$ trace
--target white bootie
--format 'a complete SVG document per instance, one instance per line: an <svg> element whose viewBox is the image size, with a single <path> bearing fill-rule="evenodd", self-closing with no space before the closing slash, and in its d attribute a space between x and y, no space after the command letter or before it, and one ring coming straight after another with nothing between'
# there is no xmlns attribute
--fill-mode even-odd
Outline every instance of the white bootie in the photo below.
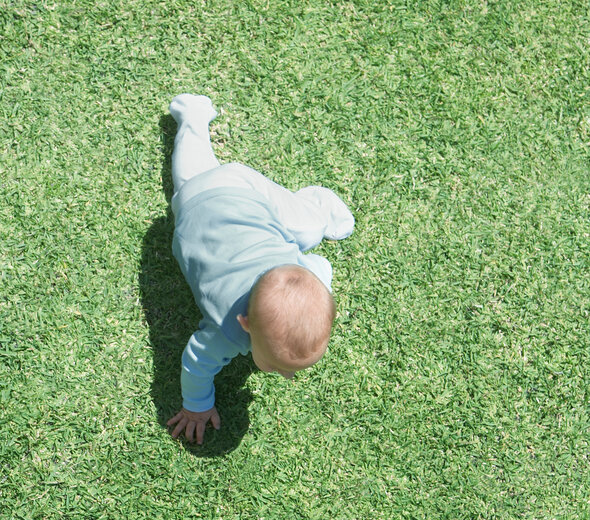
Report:
<svg viewBox="0 0 590 520"><path fill-rule="evenodd" d="M353 216L344 202L331 190L327 188L318 186L309 186L296 192L297 195L313 202L320 210L322 214L326 216L328 224L323 236L330 240L340 240L346 238L352 234L354 227L355 221Z"/></svg>
<svg viewBox="0 0 590 520"><path fill-rule="evenodd" d="M201 95L194 95L185 93L177 96L173 99L169 106L169 111L179 126L184 121L192 123L205 123L207 124L217 116L217 113L213 107L211 100L207 96Z"/></svg>

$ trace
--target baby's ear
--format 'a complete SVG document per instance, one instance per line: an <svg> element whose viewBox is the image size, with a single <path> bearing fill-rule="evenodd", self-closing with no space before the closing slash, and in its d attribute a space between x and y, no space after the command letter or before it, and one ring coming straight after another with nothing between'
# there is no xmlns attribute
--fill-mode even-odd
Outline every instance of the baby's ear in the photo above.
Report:
<svg viewBox="0 0 590 520"><path fill-rule="evenodd" d="M237 319L240 324L242 328L245 332L249 333L249 324L247 316L246 317L239 314L238 316L237 314Z"/></svg>

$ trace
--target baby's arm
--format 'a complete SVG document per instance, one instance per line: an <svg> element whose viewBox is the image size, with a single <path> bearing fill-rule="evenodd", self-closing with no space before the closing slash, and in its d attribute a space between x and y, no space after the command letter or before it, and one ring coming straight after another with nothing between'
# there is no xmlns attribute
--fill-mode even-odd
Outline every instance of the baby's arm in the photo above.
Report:
<svg viewBox="0 0 590 520"><path fill-rule="evenodd" d="M203 433L209 420L216 429L220 429L220 418L214 405L215 399L214 377L232 358L219 357L220 349L206 347L207 339L212 340L208 330L198 330L190 339L182 355L182 361L181 384L183 400L183 408L167 422L168 426L176 426L172 433L172 437L177 438L184 429L186 439L193 443L195 431L198 445L203 442Z"/></svg>

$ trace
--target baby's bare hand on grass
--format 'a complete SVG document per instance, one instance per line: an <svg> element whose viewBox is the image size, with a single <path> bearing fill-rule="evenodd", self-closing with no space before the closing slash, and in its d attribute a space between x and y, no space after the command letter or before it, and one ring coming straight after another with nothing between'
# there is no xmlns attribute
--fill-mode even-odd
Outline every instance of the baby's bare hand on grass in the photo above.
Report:
<svg viewBox="0 0 590 520"><path fill-rule="evenodd" d="M215 406L210 409L202 412L192 412L182 408L181 411L167 422L168 427L176 425L171 435L176 440L183 430L186 438L190 443L194 442L196 432L196 441L200 446L203 442L203 438L207 423L210 422L215 429L219 430L220 426L220 418Z"/></svg>

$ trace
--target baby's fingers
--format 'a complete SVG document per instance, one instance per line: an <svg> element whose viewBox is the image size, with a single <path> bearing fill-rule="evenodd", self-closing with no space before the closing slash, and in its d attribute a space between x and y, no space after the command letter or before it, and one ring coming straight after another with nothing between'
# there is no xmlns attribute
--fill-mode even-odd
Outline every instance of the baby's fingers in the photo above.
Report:
<svg viewBox="0 0 590 520"><path fill-rule="evenodd" d="M186 418L182 417L177 424L175 429L174 430L171 435L174 439L178 438L178 437L189 421Z"/></svg>
<svg viewBox="0 0 590 520"><path fill-rule="evenodd" d="M167 425L168 426L172 426L181 420L184 416L181 410L180 412L175 415L175 416L168 420Z"/></svg>
<svg viewBox="0 0 590 520"><path fill-rule="evenodd" d="M195 427L199 424L192 421L189 421L187 425L186 424L185 435L186 439L191 443L195 442L194 441L194 435Z"/></svg>
<svg viewBox="0 0 590 520"><path fill-rule="evenodd" d="M219 430L221 425L220 417L216 410L215 410L210 419L211 423L216 430Z"/></svg>
<svg viewBox="0 0 590 520"><path fill-rule="evenodd" d="M197 442L200 446L203 442L204 432L206 428L206 422L204 421L199 421L196 426Z"/></svg>

